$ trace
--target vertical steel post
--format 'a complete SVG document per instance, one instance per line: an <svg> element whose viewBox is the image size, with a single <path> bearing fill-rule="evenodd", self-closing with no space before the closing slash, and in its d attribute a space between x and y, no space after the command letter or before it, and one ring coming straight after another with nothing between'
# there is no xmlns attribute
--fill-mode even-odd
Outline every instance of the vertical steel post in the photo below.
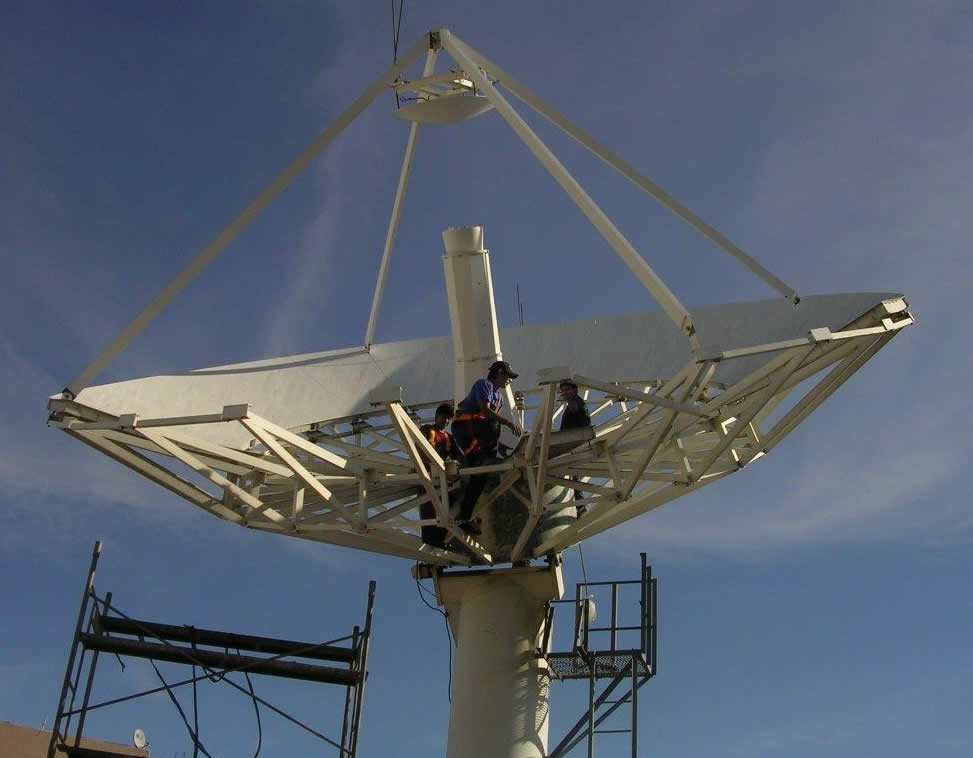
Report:
<svg viewBox="0 0 973 758"><path fill-rule="evenodd" d="M361 653L359 659L361 663L361 678L356 688L354 720L351 738L350 755L354 758L357 754L359 730L364 693L365 677L367 666L376 584L375 580L371 580L369 584L367 609L364 629L362 634Z"/></svg>
<svg viewBox="0 0 973 758"><path fill-rule="evenodd" d="M647 615L648 611L647 604L647 576L646 553L642 552L640 555L641 564L640 583L640 648L644 656L647 654L647 633L648 619Z"/></svg>
<svg viewBox="0 0 973 758"><path fill-rule="evenodd" d="M351 705L351 698L352 686L350 685L345 688L345 701L340 744L341 746L341 754L338 758L342 758L347 751L346 748L348 732L349 714L349 709ZM359 642L359 626L354 625L352 635L352 649L357 651ZM358 663L356 661L352 663L353 668L357 668Z"/></svg>
<svg viewBox="0 0 973 758"><path fill-rule="evenodd" d="M74 747L79 747L86 718L86 714L96 668L99 657L99 651L95 650L92 656L80 711L78 725L74 743ZM104 604L106 614L111 605L112 592L106 593ZM98 604L96 599L92 614L98 613ZM91 629L91 621L89 618L88 628Z"/></svg>
<svg viewBox="0 0 973 758"><path fill-rule="evenodd" d="M80 683L81 676L84 670L86 657L88 652L86 648L82 646L75 668L73 680L70 685L71 697L68 706L68 713L63 726L65 741L67 740L68 733L71 729L71 723L74 713L74 707L75 701L78 695L78 690Z"/></svg>
<svg viewBox="0 0 973 758"><path fill-rule="evenodd" d="M596 668L592 657L589 681L588 717L587 740L588 738L587 758L593 758L594 752L594 713L595 709L594 696L596 673Z"/></svg>
<svg viewBox="0 0 973 758"><path fill-rule="evenodd" d="M586 644L587 634L586 627L582 626L583 622L583 611L581 597L581 584L576 584L576 596L574 606L575 615L574 622L574 627L575 633L573 642L575 649L581 648L586 650Z"/></svg>
<svg viewBox="0 0 973 758"><path fill-rule="evenodd" d="M648 596L649 590L648 581L651 576L651 569L648 568L645 561L645 553L639 553L642 565L642 573L640 574L639 593L639 624L642 628L639 648L640 646L643 656L647 656L649 650L648 646L649 610Z"/></svg>
<svg viewBox="0 0 973 758"><path fill-rule="evenodd" d="M95 543L84 589L70 652L60 695L48 750L48 758L54 758L59 731L68 689L71 681L71 674L73 670L82 627L87 609L89 598L93 594L95 571L102 548L102 543L99 539Z"/></svg>
<svg viewBox="0 0 973 758"><path fill-rule="evenodd" d="M657 580L653 577L650 584L651 588L651 618L652 622L651 633L651 662L652 668L651 672L653 676L657 673L657 638L658 634L657 621Z"/></svg>
<svg viewBox="0 0 973 758"><path fill-rule="evenodd" d="M613 654L617 647L618 608L618 583L612 583L611 588L611 629L610 636L611 650Z"/></svg>
<svg viewBox="0 0 973 758"><path fill-rule="evenodd" d="M638 706L637 693L639 685L638 680L638 656L633 652L631 664L632 668L631 693L631 732L632 758L637 758L637 734Z"/></svg>

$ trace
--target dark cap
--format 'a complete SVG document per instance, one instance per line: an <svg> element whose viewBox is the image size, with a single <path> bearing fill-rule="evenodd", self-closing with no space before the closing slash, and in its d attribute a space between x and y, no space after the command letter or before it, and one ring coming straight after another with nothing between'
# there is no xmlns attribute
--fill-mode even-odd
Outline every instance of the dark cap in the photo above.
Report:
<svg viewBox="0 0 973 758"><path fill-rule="evenodd" d="M500 360L502 361L496 361L488 368L488 375L491 376L502 369L509 378L514 379L520 375L513 371L508 362Z"/></svg>

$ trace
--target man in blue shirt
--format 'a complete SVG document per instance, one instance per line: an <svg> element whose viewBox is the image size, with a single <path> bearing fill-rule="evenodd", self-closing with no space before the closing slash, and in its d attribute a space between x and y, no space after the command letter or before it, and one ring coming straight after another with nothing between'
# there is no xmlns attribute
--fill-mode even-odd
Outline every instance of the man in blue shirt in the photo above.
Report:
<svg viewBox="0 0 973 758"><path fill-rule="evenodd" d="M520 436L522 432L518 425L500 414L503 403L502 389L518 376L506 361L495 361L489 368L487 378L475 381L468 395L459 404L452 425L452 432L460 449L465 456L467 466L486 465L496 459L501 426L506 426L512 430L515 436ZM466 530L475 534L479 534L479 528L468 522L476 503L486 483L484 475L471 476L465 487L459 518Z"/></svg>

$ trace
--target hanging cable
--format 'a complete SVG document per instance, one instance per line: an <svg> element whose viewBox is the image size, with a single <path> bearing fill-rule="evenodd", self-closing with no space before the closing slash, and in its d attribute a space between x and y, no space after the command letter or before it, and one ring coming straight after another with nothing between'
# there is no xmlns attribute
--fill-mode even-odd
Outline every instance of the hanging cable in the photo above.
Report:
<svg viewBox="0 0 973 758"><path fill-rule="evenodd" d="M339 750L344 750L340 744L287 713L266 700L257 696L247 673L243 671L250 687L249 692L227 676L231 672L241 670L242 667L215 669L196 662L191 655L186 655L185 648L176 646L144 626L120 609L106 602L105 607L106 611L111 610L121 618L133 622L140 632L140 638L147 636L157 639L163 646L182 651L194 668L194 672L191 678L177 682L174 686L178 687L199 681L205 676L214 682L222 681L251 698L254 702L256 711L258 702L283 718ZM89 707L89 710L128 701L135 698L166 691L179 713L188 732L203 754L208 758L212 758L194 732L182 707L154 662L150 658L150 662L162 686L156 689L106 701ZM352 636L346 635L324 642L309 644L290 653L297 656L320 647L348 640ZM258 754L262 744L262 728L258 709ZM265 659L271 661L284 657L283 653ZM197 665L203 673L198 676L194 673ZM229 655L229 647L224 647L224 653ZM195 630L191 625L185 625L186 629ZM119 662L124 670L124 664L119 657Z"/></svg>
<svg viewBox="0 0 973 758"><path fill-rule="evenodd" d="M193 690L193 701L194 723L194 730L197 737L194 741L194 745L193 758L198 758L199 743L198 738L199 733L198 714L197 686L196 671L196 665L192 664ZM193 647L195 650L195 640L193 643Z"/></svg>
<svg viewBox="0 0 973 758"><path fill-rule="evenodd" d="M580 541L577 546L578 548L581 566L583 579L587 589L588 582L585 567L582 546Z"/></svg>
<svg viewBox="0 0 973 758"><path fill-rule="evenodd" d="M212 758L211 754L208 752L198 739L198 734L194 732L192 727L189 723L184 711L164 678L155 663L150 658L150 663L155 671L156 675L165 688L170 698L177 709L194 743L208 758Z"/></svg>
<svg viewBox="0 0 973 758"><path fill-rule="evenodd" d="M448 702L451 703L452 656L453 642L449 625L447 612L429 603L422 591L429 592L421 584L417 574L415 580L418 593L421 601L429 608L441 614L445 624L448 642L448 687L447 692Z"/></svg>
<svg viewBox="0 0 973 758"><path fill-rule="evenodd" d="M404 0L399 0L399 7L397 16L396 17L395 0L392 0L391 5L392 12L391 16L392 22L393 52L393 64L397 62L397 54L400 35ZM397 109L400 105L399 93L397 89L395 89L396 105Z"/></svg>
<svg viewBox="0 0 973 758"><path fill-rule="evenodd" d="M393 63L397 63L397 53L401 27L404 0L399 0L399 8L397 18L395 8L395 0L392 0L392 22L393 44Z"/></svg>
<svg viewBox="0 0 973 758"><path fill-rule="evenodd" d="M257 746L253 758L258 758L262 744L262 730L261 719L258 704L253 685L248 672L244 671L244 675L246 679L252 702L255 710L258 733L258 737ZM240 651L238 647L236 655L240 655Z"/></svg>

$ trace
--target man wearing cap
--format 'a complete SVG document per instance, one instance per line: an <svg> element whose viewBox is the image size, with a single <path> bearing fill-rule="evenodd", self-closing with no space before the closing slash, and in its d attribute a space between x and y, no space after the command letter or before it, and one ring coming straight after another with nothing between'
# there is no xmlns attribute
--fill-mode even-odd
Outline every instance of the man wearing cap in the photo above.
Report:
<svg viewBox="0 0 973 758"><path fill-rule="evenodd" d="M508 362L502 360L493 362L488 370L488 376L475 381L469 393L459 404L451 429L460 449L465 457L467 466L485 465L496 459L501 426L508 426L516 437L522 434L519 425L499 414L503 404L502 390L519 375L513 371ZM478 528L468 522L475 505L486 483L484 475L471 476L465 488L459 518L468 532L479 533Z"/></svg>

